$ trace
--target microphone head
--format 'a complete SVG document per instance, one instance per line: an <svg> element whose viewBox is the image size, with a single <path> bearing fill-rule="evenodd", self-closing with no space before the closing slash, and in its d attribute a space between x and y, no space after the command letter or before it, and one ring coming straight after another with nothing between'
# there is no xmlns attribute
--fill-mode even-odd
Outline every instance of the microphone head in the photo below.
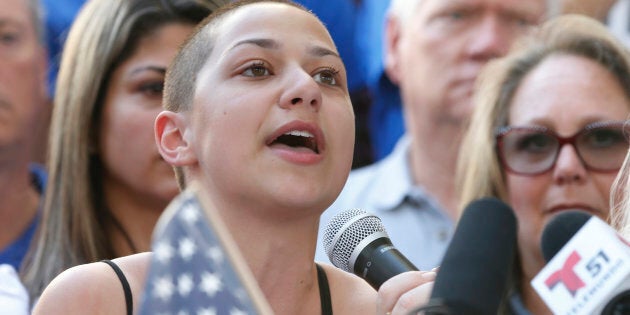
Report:
<svg viewBox="0 0 630 315"><path fill-rule="evenodd" d="M515 216L511 208L496 198L484 198L472 202L466 207L458 223L452 240L446 252L435 281L431 297L432 303L445 305L449 308L452 314L496 314L501 302L507 291L508 280L511 275L513 262L516 255L516 244L517 224Z"/></svg>
<svg viewBox="0 0 630 315"><path fill-rule="evenodd" d="M354 268L353 253L360 243L365 239L376 233L382 236L387 236L385 229L380 218L361 209L351 209L336 214L329 222L325 229L323 237L323 242L325 250L331 262L337 267L348 272L352 273Z"/></svg>
<svg viewBox="0 0 630 315"><path fill-rule="evenodd" d="M548 262L553 258L582 227L591 217L591 215L581 211L574 210L570 211L565 211L555 215L545 227L542 234L540 246L543 254L544 259Z"/></svg>

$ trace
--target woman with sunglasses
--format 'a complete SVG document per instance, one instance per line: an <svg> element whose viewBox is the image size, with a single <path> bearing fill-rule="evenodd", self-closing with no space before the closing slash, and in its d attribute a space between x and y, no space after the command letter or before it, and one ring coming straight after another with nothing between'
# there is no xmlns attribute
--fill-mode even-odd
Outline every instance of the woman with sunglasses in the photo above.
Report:
<svg viewBox="0 0 630 315"><path fill-rule="evenodd" d="M551 314L545 304L529 284L531 280L545 265L540 248L541 234L547 222L558 212L569 210L580 210L610 221L610 197L611 187L628 151L628 134L630 127L625 121L630 113L630 64L625 49L599 22L585 17L568 15L550 20L529 37L515 46L509 55L488 65L478 83L475 111L463 142L462 153L458 167L462 208L473 200L485 196L498 197L511 205L518 219L518 258L510 293L505 302L503 314Z"/></svg>

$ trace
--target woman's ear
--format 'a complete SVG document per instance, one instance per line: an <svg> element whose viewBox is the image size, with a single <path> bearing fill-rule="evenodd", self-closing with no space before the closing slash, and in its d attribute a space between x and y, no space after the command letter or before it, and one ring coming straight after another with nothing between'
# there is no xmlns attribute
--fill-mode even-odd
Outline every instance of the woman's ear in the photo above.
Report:
<svg viewBox="0 0 630 315"><path fill-rule="evenodd" d="M196 156L190 144L190 142L185 135L188 128L185 122L185 118L183 114L170 111L163 111L157 115L155 123L155 134L156 142L159 152L166 162L173 166L184 166L193 164L197 161Z"/></svg>

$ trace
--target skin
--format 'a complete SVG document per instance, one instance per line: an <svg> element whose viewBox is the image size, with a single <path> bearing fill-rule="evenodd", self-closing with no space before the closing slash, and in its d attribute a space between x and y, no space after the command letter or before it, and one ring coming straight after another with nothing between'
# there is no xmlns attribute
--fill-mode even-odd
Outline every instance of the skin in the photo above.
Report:
<svg viewBox="0 0 630 315"><path fill-rule="evenodd" d="M36 113L46 99L46 82L43 78L46 72L45 51L38 41L30 13L26 1L16 0L3 1L3 9L0 15L0 124L0 146L7 149L21 147L28 137L27 130L33 127L30 123L36 121Z"/></svg>
<svg viewBox="0 0 630 315"><path fill-rule="evenodd" d="M377 314L403 315L410 314L429 300L436 276L437 268L430 271L410 271L394 276L382 284L378 291L378 305Z"/></svg>
<svg viewBox="0 0 630 315"><path fill-rule="evenodd" d="M46 88L46 72L47 66L45 49L39 42L26 1L18 0L5 0L0 5L0 197L3 201L0 205L0 222L12 222L4 225L0 231L0 250L14 241L32 220L36 214L40 195L32 185L28 165L35 153L39 140L39 129L44 118L49 112L49 107Z"/></svg>
<svg viewBox="0 0 630 315"><path fill-rule="evenodd" d="M165 111L159 114L155 126L158 149L169 164L185 167L187 180L199 182L227 226L275 314L321 314L319 290L314 262L314 254L320 215L339 193L350 170L354 139L354 118L347 89L345 69L330 36L322 24L311 14L287 5L274 3L258 3L239 8L221 21L211 55L199 74L192 110L179 113ZM74 268L61 274L44 292L35 313L71 313L87 303L96 309L114 311L125 305L116 275L106 265L97 263ZM329 265L324 265L330 286L334 314L374 314L376 310L376 292L362 279ZM140 296L141 286L150 255L141 253L116 260L131 279L134 297ZM280 134L290 130L306 130L317 136L318 152L302 147L294 148L273 140ZM120 296L104 297L111 292L88 287L83 280L88 272L109 285L117 285Z"/></svg>
<svg viewBox="0 0 630 315"><path fill-rule="evenodd" d="M527 75L513 98L509 119L509 125L540 125L550 128L561 136L572 135L586 125L594 122L626 119L630 113L630 103L620 84L611 73L601 66L586 58L567 55L554 55L549 57ZM609 196L616 173L603 173L586 170L572 146L566 145L561 148L556 164L549 172L534 176L528 176L506 173L506 182L508 187L509 201L515 212L519 222L518 240L524 274L522 290L526 306L535 314L549 313L544 304L528 284L545 264L539 247L542 230L553 214L563 210L574 209L585 210L605 220L609 213Z"/></svg>
<svg viewBox="0 0 630 315"><path fill-rule="evenodd" d="M202 170L207 185L217 192L218 198L243 201L239 207L247 208L262 201L273 213L264 213L265 217L275 219L272 215L286 216L296 214L304 216L299 210L312 212L333 202L343 185L349 169L354 139L354 117L347 90L345 69L327 32L317 23L302 26L304 32L314 33L308 36L293 32L284 32L284 38L280 39L271 31L257 31L259 25L252 22L240 23L238 27L228 21L225 25L226 34L218 38L215 50L200 75L201 79L192 114L188 118L192 127L190 141L198 143L194 149L195 160L189 162L195 169L200 160L209 166ZM312 155L310 150L295 150L280 144L268 144L277 135L290 129L309 130L318 137L316 130L320 130L319 148L320 154ZM251 39L273 40L279 47L252 44L238 44ZM295 21L287 21L274 27L279 31L287 27L294 27ZM255 71L268 73L253 77L250 66L262 63ZM236 178L232 175L238 170L250 175ZM208 123L213 125L214 134L207 132ZM229 134L229 137L215 137L216 133ZM295 128L286 128L292 124L298 124ZM215 153L220 149L225 153L219 155ZM252 93L242 94L244 88ZM232 145L235 141L244 145ZM295 46L286 43L301 43Z"/></svg>
<svg viewBox="0 0 630 315"><path fill-rule="evenodd" d="M85 314L86 310L95 315L118 314L126 314L126 307L124 294L120 282L111 267L103 263L93 263L72 267L65 271L55 278L48 286L33 309L32 314ZM128 281L132 294L134 313L138 312L141 301L147 270L151 257L151 253L141 253L112 260L120 267Z"/></svg>
<svg viewBox="0 0 630 315"><path fill-rule="evenodd" d="M396 16L390 15L386 25L386 39L385 70L390 79L400 87L407 133L412 136L411 156L410 160L414 181L426 188L431 195L436 197L450 216L456 218L457 199L454 192L453 176L443 176L454 173L460 139L465 123L472 111L472 96L474 81L487 61L506 54L512 41L540 22L545 12L545 1L495 0L421 0L407 21L400 21Z"/></svg>
<svg viewBox="0 0 630 315"><path fill-rule="evenodd" d="M172 167L163 160L156 147L152 127L156 117L162 108L162 90L166 68L175 55L179 46L193 29L192 25L171 23L163 26L139 41L138 47L132 56L114 70L106 93L99 137L99 153L104 165L104 188L107 203L113 213L130 235L137 249L143 251L150 250L150 235L156 220L168 203L178 192ZM116 229L110 232L115 241L117 253L121 256L134 253Z"/></svg>

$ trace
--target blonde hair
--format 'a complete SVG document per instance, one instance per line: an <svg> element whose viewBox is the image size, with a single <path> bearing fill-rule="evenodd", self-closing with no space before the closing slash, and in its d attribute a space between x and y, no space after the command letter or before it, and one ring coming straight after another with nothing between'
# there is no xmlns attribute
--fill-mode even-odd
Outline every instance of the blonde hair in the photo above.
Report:
<svg viewBox="0 0 630 315"><path fill-rule="evenodd" d="M105 231L105 225L115 223L104 200L101 181L102 163L95 151L104 96L110 76L114 69L133 54L140 40L149 35L162 25L173 23L196 24L205 18L218 4L213 1L179 0L90 0L84 5L71 28L63 52L57 84L49 142L49 155L48 162L49 176L40 225L23 268L23 279L32 297L38 296L46 285L63 270L76 265L114 257L112 245Z"/></svg>
<svg viewBox="0 0 630 315"><path fill-rule="evenodd" d="M630 175L630 154L627 154L621 169L614 182L611 194L611 203L612 207L611 214L611 224L620 234L626 238L630 238L630 217L628 214L630 211L630 179L628 178Z"/></svg>
<svg viewBox="0 0 630 315"><path fill-rule="evenodd" d="M474 100L475 108L469 126L463 140L457 167L458 189L460 200L460 211L471 201L482 197L491 196L507 201L507 193L503 171L496 153L496 143L494 132L499 127L507 125L511 101L522 80L539 64L551 55L566 54L581 56L594 61L610 71L619 82L630 99L630 61L625 47L598 21L584 16L572 15L565 15L550 20L542 25L533 33L519 41L508 55L503 58L490 62L479 77Z"/></svg>

